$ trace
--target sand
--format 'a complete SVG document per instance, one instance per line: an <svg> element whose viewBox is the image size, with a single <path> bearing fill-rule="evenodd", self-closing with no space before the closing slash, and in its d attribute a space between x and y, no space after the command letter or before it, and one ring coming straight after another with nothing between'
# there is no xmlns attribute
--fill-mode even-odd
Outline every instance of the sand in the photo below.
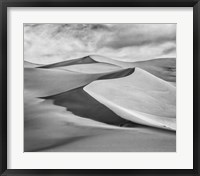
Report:
<svg viewBox="0 0 200 176"><path fill-rule="evenodd" d="M117 72L124 69L120 69L116 71L112 71L104 73L100 73L92 74L74 72L65 70L53 69L32 68L24 68L24 85L25 89L31 90L37 97L41 97L48 96L61 93L72 89L86 85L104 75L111 73Z"/></svg>
<svg viewBox="0 0 200 176"><path fill-rule="evenodd" d="M99 73L108 73L112 71L116 71L122 69L121 67L109 64L101 63L93 63L89 64L83 64L73 65L60 67L56 67L53 69L66 70L75 72L84 73L94 74Z"/></svg>
<svg viewBox="0 0 200 176"><path fill-rule="evenodd" d="M98 151L105 152L172 152L176 151L176 144L175 146L176 140L175 133L172 133L164 131L157 131L154 129L146 129L139 127L141 128L135 128L131 130L114 130L107 132L103 134L85 137L81 138L78 140L71 141L70 143L64 143L61 145L55 147L42 150L40 151L45 152L100 152Z"/></svg>
<svg viewBox="0 0 200 176"><path fill-rule="evenodd" d="M69 111L78 116L91 119L97 121L112 125L122 126L127 124L130 126L138 126L138 124L133 123L122 118L116 114L108 108L102 104L100 103L86 92L83 90L83 86L57 95L54 95L46 97L41 98L53 100L54 104L60 106L64 107ZM106 75L99 78L98 80L102 80L115 79L128 76L134 72L134 69L125 69L125 70L109 74Z"/></svg>
<svg viewBox="0 0 200 176"><path fill-rule="evenodd" d="M128 120L142 124L163 128L167 128L173 130L176 128L176 123L175 119L176 115L176 91L175 87L168 83L154 76L143 70L136 68L134 73L124 78L113 79L109 80L102 80L94 81L90 84L84 87L85 91L92 96L97 100L108 107L117 114L122 117Z"/></svg>
<svg viewBox="0 0 200 176"><path fill-rule="evenodd" d="M162 58L150 59L146 61L130 62L128 62L120 61L103 56L97 55L89 55L91 56L86 56L82 58L75 59L61 62L47 65L43 66L39 66L42 68L57 68L67 70L71 70L73 71L94 73L95 71L100 72L104 71L115 70L118 68L130 68L137 67L147 71L152 74L166 81L171 82L176 82L176 58Z"/></svg>
<svg viewBox="0 0 200 176"><path fill-rule="evenodd" d="M168 117L174 120L175 118L173 110L175 100L175 86L163 80L169 77L167 72L163 72L162 75L165 75L161 80L154 76L160 72L158 71L151 74L151 70L159 70L165 68L166 62L163 60L162 64L149 61L149 65L152 65L149 73L142 76L137 75L139 69L134 69L136 63L128 63L106 59L100 62L101 58L106 58L99 56L90 56L90 58L76 60L76 61L65 62L42 66L44 68L38 68L38 65L26 63L24 71L24 152L47 152L51 151L56 152L121 152L169 152L176 151L176 135L175 131L165 130L133 123L125 117L123 113L116 112L116 108L110 107L107 105L108 100L116 103L112 96L115 91L111 90L109 94L106 90L105 102L101 102L98 97L103 92L95 92L106 87L110 89L107 83L109 82L113 88L120 89L113 82L120 80L119 84L124 88L124 80L131 78L131 83L135 83L135 88L129 91L125 85L125 89L118 90L119 94L125 93L129 94L135 92L137 87L145 89L144 98L148 99L148 89L152 94L153 92L150 82L155 81L152 77L157 79L158 82L154 88L156 88L155 94L152 98L165 100L166 107L172 110L169 114L159 114L164 118ZM151 108L144 108L145 116L149 118L150 114L154 115L159 113ZM137 84L141 78L146 86ZM149 69L146 64L141 64L145 69ZM138 112L139 107L137 103L134 106ZM87 89L92 85L94 86L91 90ZM171 101L172 107L167 106ZM160 91L159 98L156 94ZM94 89L96 85L99 89ZM166 100L166 96L171 97ZM164 107L159 105L159 109ZM168 72L174 72L173 69ZM95 96L90 93L95 93ZM144 105L147 106L146 102Z"/></svg>
<svg viewBox="0 0 200 176"><path fill-rule="evenodd" d="M152 151L160 152L164 151L167 152L171 152L176 150L176 134L165 130L158 130L154 128L140 127L136 128L129 128L115 127L111 126L88 119L79 117L74 115L63 108L58 106L53 105L52 101L42 101L35 103L33 98L31 103L29 100L29 107L26 107L25 116L25 124L24 142L25 146L24 151L27 152L39 151L44 152L73 152L117 152L115 151L124 152L129 152L127 151L136 152L138 151L143 152L154 152Z"/></svg>

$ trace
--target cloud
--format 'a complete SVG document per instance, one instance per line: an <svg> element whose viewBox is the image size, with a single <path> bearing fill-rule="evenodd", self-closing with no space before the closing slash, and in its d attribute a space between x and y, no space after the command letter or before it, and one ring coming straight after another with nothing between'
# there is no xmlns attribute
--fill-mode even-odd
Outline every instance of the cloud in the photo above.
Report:
<svg viewBox="0 0 200 176"><path fill-rule="evenodd" d="M110 27L104 24L90 24L90 25L91 30L100 31L98 30L103 31L111 31Z"/></svg>
<svg viewBox="0 0 200 176"><path fill-rule="evenodd" d="M105 47L99 50L97 54L104 55L105 52L106 54L105 56L118 60L125 61L139 61L152 59L156 58L175 57L176 55L176 50L174 49L167 53L164 53L162 52L168 50L168 48L172 48L175 47L175 44L170 42L165 42L167 43L159 44L159 47L155 45L134 46L126 47L119 49L107 48Z"/></svg>
<svg viewBox="0 0 200 176"><path fill-rule="evenodd" d="M24 52L25 60L37 63L52 63L92 54L98 54L122 60L135 61L158 57L175 55L176 49L176 24L24 24Z"/></svg>
<svg viewBox="0 0 200 176"><path fill-rule="evenodd" d="M106 36L98 43L99 47L108 47L116 49L132 46L141 46L151 44L149 45L163 44L161 43L172 41L173 43L176 39L176 26L173 24L133 24L131 25L116 25L114 28L113 33L107 36Z"/></svg>
<svg viewBox="0 0 200 176"><path fill-rule="evenodd" d="M168 54L172 53L176 51L176 46L174 46L164 49L162 53L164 54Z"/></svg>

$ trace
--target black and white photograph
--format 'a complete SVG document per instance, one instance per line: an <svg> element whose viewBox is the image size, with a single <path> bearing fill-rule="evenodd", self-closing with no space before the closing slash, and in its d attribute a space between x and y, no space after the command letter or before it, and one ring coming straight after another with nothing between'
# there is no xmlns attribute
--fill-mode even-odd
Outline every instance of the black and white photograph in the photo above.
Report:
<svg viewBox="0 0 200 176"><path fill-rule="evenodd" d="M24 61L24 152L176 152L176 23L170 23L90 23L23 23Z"/></svg>

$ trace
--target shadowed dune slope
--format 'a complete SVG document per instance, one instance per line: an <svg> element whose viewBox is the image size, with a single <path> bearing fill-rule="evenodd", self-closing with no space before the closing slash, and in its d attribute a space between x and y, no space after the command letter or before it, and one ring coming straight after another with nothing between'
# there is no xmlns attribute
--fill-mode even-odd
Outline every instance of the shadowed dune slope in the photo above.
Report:
<svg viewBox="0 0 200 176"><path fill-rule="evenodd" d="M175 87L168 83L154 76L143 70L136 68L135 72L129 76L122 78L107 80L98 80L91 83L83 89L101 103L108 107L117 114L123 118L137 123L167 129L175 130L176 126L176 91Z"/></svg>
<svg viewBox="0 0 200 176"><path fill-rule="evenodd" d="M90 55L90 59L91 58L97 62L110 64L125 68L130 67L132 66L134 62L126 62L113 59L103 56L97 55Z"/></svg>
<svg viewBox="0 0 200 176"><path fill-rule="evenodd" d="M130 126L135 126L136 124L127 121L114 113L108 108L107 107L100 103L83 90L83 86L79 88L75 89L62 93L61 94L47 97L44 97L44 99L51 99L53 100L55 105L66 107L67 110L70 111L76 115L94 120L113 125L122 125L122 126L127 124ZM121 78L129 75L133 73L135 69L129 69L118 72L109 74L108 74L99 78L99 80L104 79L112 79Z"/></svg>
<svg viewBox="0 0 200 176"><path fill-rule="evenodd" d="M127 68L129 69L125 69L120 71L107 74L104 75L98 78L97 80L112 79L122 78L130 75L134 73L135 69L136 68Z"/></svg>
<svg viewBox="0 0 200 176"><path fill-rule="evenodd" d="M80 88L74 89L61 94L47 97L44 97L44 99L52 99L55 105L66 107L67 111L69 111L78 116L91 119L94 120L108 124L115 125L122 125L128 122L124 119L115 114L115 113L92 97L84 91L82 87Z"/></svg>

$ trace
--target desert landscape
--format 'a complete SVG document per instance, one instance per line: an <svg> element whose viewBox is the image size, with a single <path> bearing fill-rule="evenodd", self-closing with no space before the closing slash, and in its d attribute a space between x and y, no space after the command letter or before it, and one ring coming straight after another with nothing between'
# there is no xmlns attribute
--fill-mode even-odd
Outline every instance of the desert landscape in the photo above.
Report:
<svg viewBox="0 0 200 176"><path fill-rule="evenodd" d="M33 44L36 39L36 35L33 36L35 26L26 25L28 32L25 29L25 47L24 70L24 151L27 152L176 152L176 57L163 55L163 57L152 57L148 59L134 60L121 60L117 58L107 56L100 53L87 55L81 53L82 57L74 57L57 60L60 55L50 55L51 62L35 62L39 57L35 57L37 46ZM40 29L44 34L44 28ZM46 59L49 56L45 55Z"/></svg>

